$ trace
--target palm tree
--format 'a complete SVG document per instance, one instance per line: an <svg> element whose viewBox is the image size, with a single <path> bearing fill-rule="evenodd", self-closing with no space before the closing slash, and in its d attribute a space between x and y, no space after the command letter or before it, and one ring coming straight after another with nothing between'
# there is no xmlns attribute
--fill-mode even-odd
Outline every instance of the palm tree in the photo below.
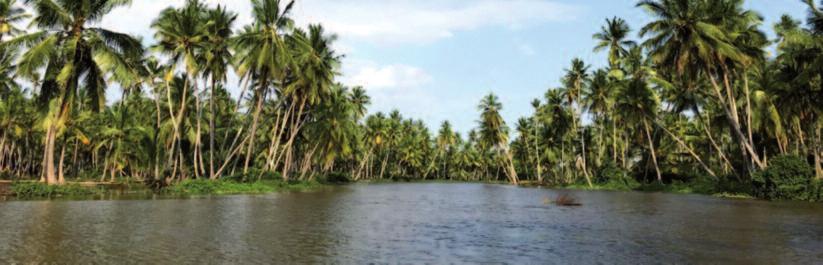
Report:
<svg viewBox="0 0 823 265"><path fill-rule="evenodd" d="M253 23L244 27L232 40L235 50L234 65L239 76L248 81L253 80L256 86L253 97L255 102L249 141L242 173L247 174L250 161L254 151L255 141L260 114L264 100L268 95L272 86L280 84L285 80L286 71L292 55L288 53L288 46L283 35L292 30L294 22L290 17L294 2L290 1L282 8L280 0L251 0Z"/></svg>
<svg viewBox="0 0 823 265"><path fill-rule="evenodd" d="M21 57L18 66L18 75L32 80L40 86L39 96L42 106L49 110L44 123L46 129L44 159L45 181L50 184L57 183L54 165L55 144L61 130L68 120L73 106L78 101L76 97L82 89L91 101L91 110L100 110L105 102L106 75L111 74L124 74L129 71L127 62L132 58L140 58L143 53L141 43L136 39L128 35L93 26L113 9L128 4L129 1L99 0L76 1L72 0L27 0L36 13L32 23L39 27L39 31L18 36L2 45L13 47L21 46L28 49ZM40 74L42 69L43 74L41 79Z"/></svg>
<svg viewBox="0 0 823 265"><path fill-rule="evenodd" d="M454 177L450 174L449 163L451 156L452 152L455 146L457 139L457 134L453 130L451 125L448 121L444 121L441 125L441 127L436 138L436 144L438 152L438 157L440 157L440 163L442 166L439 171L444 175L443 178L450 178Z"/></svg>
<svg viewBox="0 0 823 265"><path fill-rule="evenodd" d="M588 81L589 77L588 70L590 66L586 65L585 62L578 58L572 59L572 64L570 68L566 70L566 74L563 80L566 85L566 100L568 100L569 105L576 106L573 121L573 130L579 133L581 148L581 154L580 158L582 170L589 186L594 187L592 182L588 170L585 137L585 128L582 126L583 104L584 103L580 102L582 93L584 93L584 86Z"/></svg>
<svg viewBox="0 0 823 265"><path fill-rule="evenodd" d="M598 149L598 158L596 162L602 162L600 158L604 150L604 132L606 128L606 123L605 119L612 111L614 103L614 96L615 82L609 81L608 73L604 70L600 69L595 71L589 85L589 89L584 91L582 101L585 109L586 109L593 114L593 121L595 125L599 125Z"/></svg>
<svg viewBox="0 0 823 265"><path fill-rule="evenodd" d="M518 184L518 179L516 171L514 167L512 154L509 149L508 127L500 114L502 107L498 97L494 94L490 93L482 99L478 107L481 112L481 117L479 121L480 131L480 138L483 143L505 156L507 164L503 167L507 169L506 174L512 184Z"/></svg>
<svg viewBox="0 0 823 265"><path fill-rule="evenodd" d="M601 28L601 32L594 34L593 38L598 41L594 49L595 52L599 52L608 48L608 57L609 63L612 68L617 69L621 59L628 54L630 48L636 46L636 42L627 39L631 30L629 26L624 19L616 17L610 19L606 19L606 24Z"/></svg>
<svg viewBox="0 0 823 265"><path fill-rule="evenodd" d="M540 127L539 118L541 106L541 101L538 99L534 99L531 103L534 110L533 121L532 119L533 128L532 135L534 138L534 143L533 143L535 154L534 153L536 166L537 178L538 182L543 183L542 168L542 161L540 153L540 139L538 131Z"/></svg>
<svg viewBox="0 0 823 265"><path fill-rule="evenodd" d="M16 5L18 1L14 0L0 0L0 41L3 41L3 38L8 35L11 36L15 36L23 33L24 31L17 28L15 24L18 24L27 19L31 17L24 8Z"/></svg>
<svg viewBox="0 0 823 265"><path fill-rule="evenodd" d="M654 63L674 73L681 78L696 78L701 74L706 76L711 82L713 95L723 108L733 134L740 145L743 156L751 158L751 162L762 169L767 165L755 148L751 138L747 137L738 112L737 99L731 80L737 72L732 64L748 65L752 59L750 51L745 51L745 47L736 46L738 38L745 38L748 34L739 34L741 29L758 23L758 16L749 11L742 10L742 0L710 1L672 0L644 0L636 5L648 11L656 19L641 29L640 36L653 35L643 43L650 51L650 56Z"/></svg>
<svg viewBox="0 0 823 265"><path fill-rule="evenodd" d="M238 16L232 12L226 10L225 7L219 5L214 9L209 9L206 16L207 24L206 29L207 39L204 51L203 74L204 78L209 78L211 82L209 101L209 110L212 115L209 121L209 179L215 179L220 176L215 175L214 162L215 140L215 90L218 84L226 82L229 63L232 56L229 45L229 41L233 34L232 27Z"/></svg>
<svg viewBox="0 0 823 265"><path fill-rule="evenodd" d="M308 32L296 28L287 39L293 57L290 61L293 75L293 80L285 85L281 91L282 97L291 99L291 109L286 112L294 114L289 125L291 132L285 147L286 158L282 172L283 178L287 180L291 163L293 143L305 121L304 113L306 106L311 107L320 104L322 100L330 95L335 78L338 74L338 70L341 57L330 47L336 39L336 35L328 35L321 25L309 25Z"/></svg>
<svg viewBox="0 0 823 265"><path fill-rule="evenodd" d="M656 94L642 78L633 78L628 85L622 88L619 93L618 100L615 106L624 121L630 122L642 127L648 142L648 147L651 155L658 181L662 183L662 177L658 163L657 155L655 151L654 140L651 133L651 121L655 120L659 104L659 100Z"/></svg>
<svg viewBox="0 0 823 265"><path fill-rule="evenodd" d="M159 42L153 47L158 52L169 57L169 63L173 67L169 67L165 77L168 105L174 127L174 138L177 143L176 147L178 159L183 160L182 143L181 122L186 117L188 92L183 91L181 100L180 109L175 112L172 108L170 83L174 75L174 72L178 65L182 65L186 72L182 87L187 90L190 86L189 82L193 79L195 83L192 89L197 90L196 82L198 73L203 69L199 59L201 50L205 47L208 35L205 27L209 24L205 19L205 5L198 0L187 0L186 4L179 8L168 8L162 11L159 17L151 25L156 30L155 37ZM193 159L194 169L197 174L197 155ZM173 160L174 153L172 150L169 154L169 161ZM195 90L194 96L199 95ZM175 146L170 149L175 151ZM197 106L199 111L199 102Z"/></svg>

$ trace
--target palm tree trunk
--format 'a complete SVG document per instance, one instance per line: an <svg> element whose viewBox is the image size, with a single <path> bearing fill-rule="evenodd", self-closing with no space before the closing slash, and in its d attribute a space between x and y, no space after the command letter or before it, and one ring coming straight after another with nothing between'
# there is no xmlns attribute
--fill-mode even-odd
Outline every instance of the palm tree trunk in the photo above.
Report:
<svg viewBox="0 0 823 265"><path fill-rule="evenodd" d="M656 124L682 147L687 150L692 157L701 165L706 172L716 179L718 179L718 177L713 170L707 166L696 152L692 148L676 135L661 124L659 122L655 121Z"/></svg>
<svg viewBox="0 0 823 265"><path fill-rule="evenodd" d="M821 130L819 126L814 126L816 127L814 131L815 133L813 146L812 151L814 154L814 161L815 165L814 166L817 179L823 179L823 166L821 166L821 155L820 144Z"/></svg>
<svg viewBox="0 0 823 265"><path fill-rule="evenodd" d="M214 161L215 137L215 120L217 116L215 109L215 93L216 81L213 75L211 77L211 82L209 104L209 109L211 116L209 122L209 179L213 180L217 179L215 174Z"/></svg>
<svg viewBox="0 0 823 265"><path fill-rule="evenodd" d="M45 182L50 185L57 184L57 177L55 172L54 157L54 153L56 137L56 125L51 124L47 127L45 144L44 151L44 168ZM56 120L60 115L55 115Z"/></svg>
<svg viewBox="0 0 823 265"><path fill-rule="evenodd" d="M60 184L64 184L65 182L63 167L64 169L64 163L65 151L66 147L64 143L61 148L59 164L58 169L58 183Z"/></svg>
<svg viewBox="0 0 823 265"><path fill-rule="evenodd" d="M648 122L646 118L643 118L644 127L653 161L655 168L658 182L662 184L662 177L658 163L657 157L654 145L654 142L652 138Z"/></svg>
<svg viewBox="0 0 823 265"><path fill-rule="evenodd" d="M299 104L299 108L297 114L293 120L290 136L287 142L285 147L287 160L282 172L283 179L288 179L289 170L292 154L292 150L293 144L303 124L302 117L307 98L303 96Z"/></svg>
<svg viewBox="0 0 823 265"><path fill-rule="evenodd" d="M248 171L249 164L253 155L254 148L255 142L255 138L259 120L260 113L262 112L262 106L265 96L265 92L263 91L267 86L261 84L261 88L261 92L258 93L258 97L253 117L252 126L250 132L250 141L246 144L248 144L245 161L244 163L243 174L246 175Z"/></svg>
<svg viewBox="0 0 823 265"><path fill-rule="evenodd" d="M753 163L761 169L765 169L766 165L762 161L758 153L754 149L750 142L747 141L747 138L743 132L737 113L736 103L728 101L727 97L731 97L731 89L728 84L728 81L725 81L726 85L727 96L724 96L716 79L713 75L709 74L709 75L715 94L724 106L723 108L728 121L730 122L732 133L738 140L741 145L742 152L744 157L749 156L752 160ZM728 79L724 73L724 79Z"/></svg>

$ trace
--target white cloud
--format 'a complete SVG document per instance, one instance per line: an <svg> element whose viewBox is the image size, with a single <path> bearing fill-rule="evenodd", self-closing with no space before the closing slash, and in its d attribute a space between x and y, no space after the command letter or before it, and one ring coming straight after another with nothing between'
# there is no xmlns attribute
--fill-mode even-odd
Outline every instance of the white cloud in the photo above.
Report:
<svg viewBox="0 0 823 265"><path fill-rule="evenodd" d="M544 22L573 19L579 11L575 6L544 0L477 0L473 1L455 0L426 1L414 0L352 0L348 1L330 0L307 0L298 4L298 17L305 21L321 22L333 31L339 33L344 39L353 39L383 44L428 43L453 36L457 31L472 30L482 27L495 26L516 29Z"/></svg>
<svg viewBox="0 0 823 265"><path fill-rule="evenodd" d="M420 68L402 64L398 64L379 66L372 62L359 62L355 61L349 71L345 71L348 75L343 81L349 85L362 86L371 91L385 90L404 89L418 87L430 83L433 78Z"/></svg>
<svg viewBox="0 0 823 265"><path fill-rule="evenodd" d="M433 82L433 78L426 72L418 67L402 64L381 65L375 62L366 60L352 60L343 67L344 76L340 81L349 86L361 86L367 90L372 99L372 105L369 109L373 112L381 111L388 112L394 109L398 109L405 114L414 117L428 119L437 114L433 104L436 98L427 86Z"/></svg>
<svg viewBox="0 0 823 265"><path fill-rule="evenodd" d="M321 23L331 31L339 34L344 41L361 41L382 44L428 43L453 36L456 32L492 26L516 29L540 23L573 19L580 12L577 7L547 0L476 0L472 1L454 0L423 1L418 0L305 0L296 2L294 16L298 24ZM150 23L165 8L171 6L181 6L185 0L134 0L130 7L117 9L104 19L103 25L126 32L151 38ZM251 9L250 2L245 0L204 0L211 5L221 4L238 13L238 26L251 22Z"/></svg>

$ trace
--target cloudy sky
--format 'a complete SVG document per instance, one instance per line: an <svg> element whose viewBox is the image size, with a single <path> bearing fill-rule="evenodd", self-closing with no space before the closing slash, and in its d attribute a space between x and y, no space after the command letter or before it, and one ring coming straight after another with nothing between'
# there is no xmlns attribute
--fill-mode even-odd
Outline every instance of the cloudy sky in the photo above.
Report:
<svg viewBox="0 0 823 265"><path fill-rule="evenodd" d="M547 89L558 86L560 76L572 58L579 57L596 66L604 65L604 55L593 53L591 35L598 31L605 18L615 16L623 17L636 29L649 20L644 11L634 7L635 0L307 0L297 0L294 16L299 25L321 23L330 31L338 35L337 50L346 54L340 80L349 85L361 85L368 90L373 102L369 109L373 112L399 109L405 116L421 119L435 129L443 120L450 120L462 133L474 127L478 116L476 106L482 96L491 92L498 94L504 105L503 115L510 124L519 117L531 114L530 100L543 95ZM150 23L159 11L171 5L180 6L184 0L134 0L131 7L117 9L102 22L105 26L121 31L143 36L147 43L151 43ZM805 9L799 0L749 0L747 5L765 16L768 30L781 14L788 13L798 18L805 17ZM205 0L210 4L222 4L239 14L239 25L249 23L250 6L247 0Z"/></svg>

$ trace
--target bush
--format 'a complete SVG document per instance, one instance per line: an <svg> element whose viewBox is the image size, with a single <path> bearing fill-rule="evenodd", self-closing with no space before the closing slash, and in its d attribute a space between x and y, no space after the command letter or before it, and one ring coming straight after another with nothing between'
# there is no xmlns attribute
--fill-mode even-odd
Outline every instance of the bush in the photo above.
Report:
<svg viewBox="0 0 823 265"><path fill-rule="evenodd" d="M186 180L177 184L167 187L166 190L172 193L181 194L194 194L198 195L207 194L246 194L265 193L274 191L273 186L266 185L261 182L245 183L241 183L233 181L221 180L216 181L208 180Z"/></svg>
<svg viewBox="0 0 823 265"><path fill-rule="evenodd" d="M279 172L265 171L255 168L249 168L248 173L244 174L241 172L233 175L227 176L221 178L222 180L226 180L243 183L251 183L266 180L273 180L277 181L282 180L281 174Z"/></svg>
<svg viewBox="0 0 823 265"><path fill-rule="evenodd" d="M333 172L321 177L317 180L322 183L339 184L350 183L351 181L349 174L345 173L337 172Z"/></svg>
<svg viewBox="0 0 823 265"><path fill-rule="evenodd" d="M18 182L12 184L11 189L16 196L20 198L51 198L65 196L83 196L99 194L103 192L102 189L94 187L84 187L76 184L66 185L49 185L37 182Z"/></svg>
<svg viewBox="0 0 823 265"><path fill-rule="evenodd" d="M595 177L595 182L607 188L622 190L630 190L639 187L639 183L632 177L628 171L618 166L613 161L608 161L596 172L598 172Z"/></svg>
<svg viewBox="0 0 823 265"><path fill-rule="evenodd" d="M766 169L752 174L752 184L755 196L765 199L774 200L805 200L816 199L818 191L815 191L814 184L818 183L814 179L814 170L805 159L797 156L789 155L775 157Z"/></svg>

